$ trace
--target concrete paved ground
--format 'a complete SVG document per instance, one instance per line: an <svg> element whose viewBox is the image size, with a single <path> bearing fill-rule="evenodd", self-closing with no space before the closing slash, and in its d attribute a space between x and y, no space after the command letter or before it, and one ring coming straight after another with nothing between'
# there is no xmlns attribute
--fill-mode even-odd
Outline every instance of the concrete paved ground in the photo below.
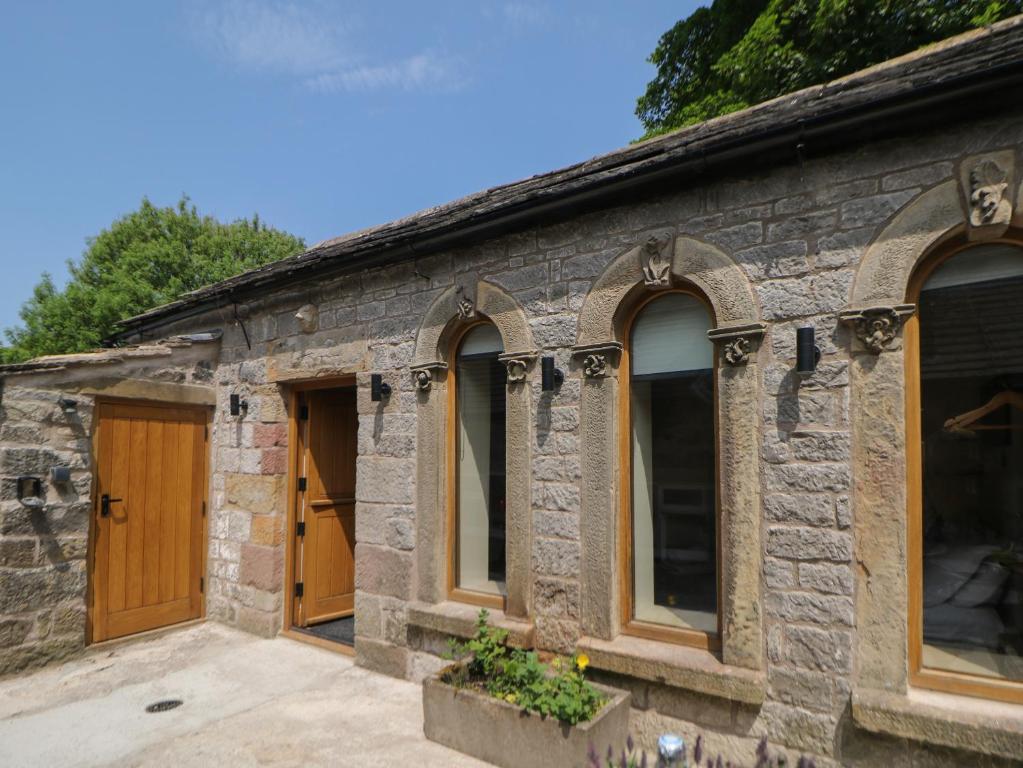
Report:
<svg viewBox="0 0 1023 768"><path fill-rule="evenodd" d="M422 732L421 687L356 668L350 658L289 639L265 640L209 622L155 637L90 651L85 657L32 674L0 682L0 766L217 766L432 766L450 768L485 768L485 764L425 740ZM145 713L145 706L167 697L185 700L180 708L156 714Z"/></svg>

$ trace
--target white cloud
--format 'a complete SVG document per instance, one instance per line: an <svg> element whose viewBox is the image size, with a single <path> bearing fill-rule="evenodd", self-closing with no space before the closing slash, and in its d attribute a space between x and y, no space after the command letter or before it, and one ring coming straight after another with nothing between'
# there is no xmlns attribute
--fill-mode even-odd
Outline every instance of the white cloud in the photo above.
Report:
<svg viewBox="0 0 1023 768"><path fill-rule="evenodd" d="M411 90L434 87L457 88L463 84L456 61L433 52L425 52L400 61L374 65L358 65L331 72L322 73L306 80L306 86L315 92L364 91L388 88Z"/></svg>
<svg viewBox="0 0 1023 768"><path fill-rule="evenodd" d="M400 60L379 62L368 61L351 42L351 25L336 17L327 6L309 5L305 6L272 0L224 0L206 6L192 15L190 20L193 33L199 41L216 55L241 70L273 73L297 77L310 90L321 93L394 89L454 88L463 84L457 60L431 51L424 51Z"/></svg>
<svg viewBox="0 0 1023 768"><path fill-rule="evenodd" d="M546 5L523 2L513 2L503 4L502 11L507 21L516 27L523 27L540 25L547 21L550 15L550 10Z"/></svg>

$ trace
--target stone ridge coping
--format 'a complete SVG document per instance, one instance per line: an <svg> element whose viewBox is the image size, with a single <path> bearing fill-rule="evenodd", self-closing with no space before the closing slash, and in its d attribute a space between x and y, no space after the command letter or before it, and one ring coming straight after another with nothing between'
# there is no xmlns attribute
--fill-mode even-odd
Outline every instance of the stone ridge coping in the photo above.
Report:
<svg viewBox="0 0 1023 768"><path fill-rule="evenodd" d="M750 705L759 705L764 702L766 689L765 677L762 672L723 664L708 651L624 635L610 641L583 636L577 643L578 650L586 652L593 667L618 674L634 677Z"/></svg>
<svg viewBox="0 0 1023 768"><path fill-rule="evenodd" d="M300 254L256 268L189 293L172 302L120 321L115 340L183 317L191 308L219 306L259 287L306 279L319 270L347 269L410 260L446 246L479 237L492 226L517 227L549 215L561 205L576 206L579 201L608 193L615 184L622 195L640 182L662 180L665 173L704 173L712 159L735 162L738 158L764 154L764 147L786 147L785 162L790 162L793 137L812 142L823 137L848 136L853 119L895 124L895 105L905 114L930 115L942 98L962 98L1008 83L1017 84L1023 61L1023 18L1016 17L948 39L825 84L815 85L742 110L637 143L564 168L475 193L392 222L317 243Z"/></svg>
<svg viewBox="0 0 1023 768"><path fill-rule="evenodd" d="M409 604L407 612L407 623L416 627L458 637L469 638L475 634L476 622L480 607L451 601L446 601L436 604L430 604L417 602ZM533 644L533 634L534 628L532 623L507 617L502 611L488 608L491 625L507 631L509 644L516 647L531 648Z"/></svg>
<svg viewBox="0 0 1023 768"><path fill-rule="evenodd" d="M870 732L1018 760L1023 753L1023 706L937 692L914 690L905 695L880 690L858 689L852 693L852 716L856 725Z"/></svg>
<svg viewBox="0 0 1023 768"><path fill-rule="evenodd" d="M142 344L84 352L36 357L25 362L0 365L0 378L10 375L43 372L58 372L81 366L114 365L132 361L174 357L175 350L190 348L194 346L219 342L223 331L215 330L171 337Z"/></svg>

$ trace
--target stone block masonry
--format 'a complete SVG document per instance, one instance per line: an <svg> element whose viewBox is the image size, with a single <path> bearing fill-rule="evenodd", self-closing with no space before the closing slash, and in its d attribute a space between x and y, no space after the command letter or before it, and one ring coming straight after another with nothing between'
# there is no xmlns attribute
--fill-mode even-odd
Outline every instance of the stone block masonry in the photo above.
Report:
<svg viewBox="0 0 1023 768"><path fill-rule="evenodd" d="M25 386L7 386L0 390L0 676L67 657L83 649L86 639L86 564L92 478L90 444L93 409L89 402L83 401L69 414L56 402L62 393ZM29 506L18 499L18 479L21 475L41 478L43 506ZM49 482L51 467L69 467L71 481L64 483Z"/></svg>

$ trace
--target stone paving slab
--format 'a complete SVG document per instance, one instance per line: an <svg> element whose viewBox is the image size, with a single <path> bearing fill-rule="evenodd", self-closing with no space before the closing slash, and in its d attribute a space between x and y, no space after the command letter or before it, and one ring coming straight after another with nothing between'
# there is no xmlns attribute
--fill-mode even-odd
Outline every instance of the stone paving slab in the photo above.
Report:
<svg viewBox="0 0 1023 768"><path fill-rule="evenodd" d="M430 742L424 738L420 686L357 668L349 658L285 638L262 639L210 622L147 639L92 650L83 658L22 677L0 681L0 765L10 768L44 766L442 766L454 768L483 768L487 765ZM182 707L157 714L145 713L146 705L165 698L183 698Z"/></svg>

